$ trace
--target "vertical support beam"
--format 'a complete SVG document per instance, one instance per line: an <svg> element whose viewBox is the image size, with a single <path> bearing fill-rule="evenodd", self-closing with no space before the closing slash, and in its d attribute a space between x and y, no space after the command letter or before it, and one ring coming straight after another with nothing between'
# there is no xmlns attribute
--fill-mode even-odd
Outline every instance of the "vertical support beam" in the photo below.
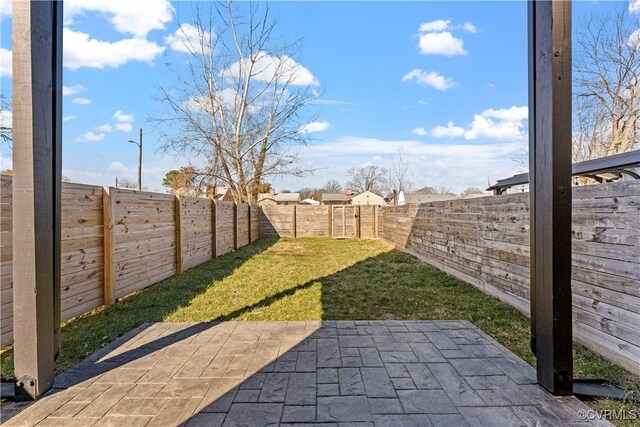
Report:
<svg viewBox="0 0 640 427"><path fill-rule="evenodd" d="M62 2L39 2L15 1L13 5L13 173L13 227L17 236L13 243L14 265L13 269L14 287L14 363L16 379L15 394L18 400L37 399L53 385L53 367L59 341L60 301L61 150Z"/></svg>
<svg viewBox="0 0 640 427"><path fill-rule="evenodd" d="M343 238L345 238L347 237L346 228L346 206L343 205L342 208L342 224L343 234Z"/></svg>
<svg viewBox="0 0 640 427"><path fill-rule="evenodd" d="M103 281L104 305L108 306L115 303L115 296L116 292L115 283L116 276L115 271L115 219L116 199L117 189L112 189L104 186L103 191L103 274L104 272Z"/></svg>
<svg viewBox="0 0 640 427"><path fill-rule="evenodd" d="M377 206L373 205L372 207L371 205L372 224L372 228L371 232L372 238L377 238L377 214L376 216L377 210Z"/></svg>
<svg viewBox="0 0 640 427"><path fill-rule="evenodd" d="M182 199L180 195L175 195L175 221L176 243L176 273L179 274L183 272L183 216Z"/></svg>
<svg viewBox="0 0 640 427"><path fill-rule="evenodd" d="M296 205L293 205L293 237L296 238L297 238L297 212Z"/></svg>
<svg viewBox="0 0 640 427"><path fill-rule="evenodd" d="M378 206L374 206L373 209L373 234L376 239L379 237L378 229L379 227L378 217L380 208Z"/></svg>
<svg viewBox="0 0 640 427"><path fill-rule="evenodd" d="M237 203L233 202L233 231L234 229L233 236L234 239L233 244L233 249L236 250L238 249L238 226L237 222L238 218L237 211Z"/></svg>
<svg viewBox="0 0 640 427"><path fill-rule="evenodd" d="M248 203L247 215L247 219L248 239L248 244L252 244L252 222L251 224L252 215L251 217L252 205Z"/></svg>
<svg viewBox="0 0 640 427"><path fill-rule="evenodd" d="M537 360L537 377L540 384L555 395L571 395L573 386L571 269L571 143L572 139L571 2L558 0L539 2L529 2L530 98L529 102L530 120L530 170L531 256L531 295L532 343Z"/></svg>
<svg viewBox="0 0 640 427"><path fill-rule="evenodd" d="M327 205L328 213L328 236L329 238L333 238L333 209L331 205L329 205L328 207Z"/></svg>
<svg viewBox="0 0 640 427"><path fill-rule="evenodd" d="M355 217L356 225L355 223L356 231L356 238L361 238L361 209L360 205L359 205L355 207Z"/></svg>
<svg viewBox="0 0 640 427"><path fill-rule="evenodd" d="M212 259L215 259L217 256L217 202L212 199L212 219L211 217L212 225Z"/></svg>

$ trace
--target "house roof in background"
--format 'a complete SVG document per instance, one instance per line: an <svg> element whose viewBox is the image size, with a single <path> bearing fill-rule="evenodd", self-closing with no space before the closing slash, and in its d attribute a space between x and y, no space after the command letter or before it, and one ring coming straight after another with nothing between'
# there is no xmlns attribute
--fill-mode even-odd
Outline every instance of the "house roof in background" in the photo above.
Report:
<svg viewBox="0 0 640 427"><path fill-rule="evenodd" d="M295 202L300 200L300 193L279 193L275 195L271 195L268 193L260 193L258 196L258 201L266 199L271 199L277 202Z"/></svg>
<svg viewBox="0 0 640 427"><path fill-rule="evenodd" d="M323 202L328 201L349 201L353 197L343 193L323 193L322 196L322 200Z"/></svg>

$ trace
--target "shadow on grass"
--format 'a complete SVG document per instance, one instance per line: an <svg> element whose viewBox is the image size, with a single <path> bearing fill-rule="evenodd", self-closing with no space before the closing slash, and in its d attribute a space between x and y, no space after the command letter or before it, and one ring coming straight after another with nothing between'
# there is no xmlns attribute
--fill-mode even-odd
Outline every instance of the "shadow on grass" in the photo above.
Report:
<svg viewBox="0 0 640 427"><path fill-rule="evenodd" d="M87 356L121 336L144 323L151 322L161 322L166 317L181 307L187 306L195 297L209 289L213 282L219 281L230 275L238 268L253 257L266 250L276 243L276 239L261 239L249 245L171 277L123 299L110 307L98 309L63 323L61 330L61 350L55 368L57 373L79 362ZM2 354L2 378L6 380L13 378L13 349L7 349Z"/></svg>

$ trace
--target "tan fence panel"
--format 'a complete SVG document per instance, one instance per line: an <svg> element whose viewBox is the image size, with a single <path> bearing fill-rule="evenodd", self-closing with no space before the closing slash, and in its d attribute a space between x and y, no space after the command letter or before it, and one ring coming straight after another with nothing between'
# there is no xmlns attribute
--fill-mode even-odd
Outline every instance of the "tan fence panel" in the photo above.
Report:
<svg viewBox="0 0 640 427"><path fill-rule="evenodd" d="M104 301L103 286L103 202L103 187L71 183L63 183L62 187L61 272L61 320L67 320L103 305Z"/></svg>
<svg viewBox="0 0 640 427"><path fill-rule="evenodd" d="M236 238L237 248L239 248L248 245L250 242L250 233L249 226L250 228L249 215L249 205L241 203L242 204L237 204L237 223L236 230L237 234Z"/></svg>
<svg viewBox="0 0 640 427"><path fill-rule="evenodd" d="M355 238L357 233L356 211L357 207L353 206L333 206L332 209L333 210L332 215L333 222L332 229L332 238Z"/></svg>
<svg viewBox="0 0 640 427"><path fill-rule="evenodd" d="M295 211L296 207L292 205L282 206L265 206L267 205L261 207L261 233L262 237L295 237Z"/></svg>
<svg viewBox="0 0 640 427"><path fill-rule="evenodd" d="M183 270L189 269L209 260L213 258L213 204L212 200L204 198L185 197L181 197L182 209L181 223L182 229L182 242Z"/></svg>
<svg viewBox="0 0 640 427"><path fill-rule="evenodd" d="M328 226L328 211L327 206L296 206L296 237L330 237Z"/></svg>
<svg viewBox="0 0 640 427"><path fill-rule="evenodd" d="M0 332L0 341L2 346L9 345L13 340L13 284L12 267L13 255L12 246L13 242L12 207L12 177L7 175L0 175L0 281L0 323L1 327Z"/></svg>
<svg viewBox="0 0 640 427"><path fill-rule="evenodd" d="M111 189L112 195L115 199L115 210L113 214L115 225L115 277L116 298L120 298L138 290L145 288L162 280L176 274L176 198L172 195L136 191L121 189Z"/></svg>
<svg viewBox="0 0 640 427"><path fill-rule="evenodd" d="M251 224L250 231L251 229L251 234L250 238L252 243L260 238L260 207L256 205L250 205L250 220Z"/></svg>
<svg viewBox="0 0 640 427"><path fill-rule="evenodd" d="M365 239L375 239L375 212L376 206L369 206L363 205L359 207L360 223L360 238Z"/></svg>
<svg viewBox="0 0 640 427"><path fill-rule="evenodd" d="M634 181L573 188L573 214L572 275L574 331L575 338L587 347L635 373L640 373L640 291L640 182ZM529 309L529 194L521 194L436 202L419 205L381 208L379 218L379 235L384 240L516 307L527 314Z"/></svg>
<svg viewBox="0 0 640 427"><path fill-rule="evenodd" d="M217 245L216 256L220 256L234 250L235 238L235 229L234 220L235 202L216 201L216 233Z"/></svg>

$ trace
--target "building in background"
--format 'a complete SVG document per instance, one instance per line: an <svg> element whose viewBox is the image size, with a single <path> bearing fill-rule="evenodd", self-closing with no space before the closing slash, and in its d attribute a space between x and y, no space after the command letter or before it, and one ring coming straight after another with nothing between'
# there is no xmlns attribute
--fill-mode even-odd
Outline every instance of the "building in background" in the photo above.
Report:
<svg viewBox="0 0 640 427"><path fill-rule="evenodd" d="M275 189L271 188L268 193L260 193L258 196L258 206L271 205L295 205L300 204L300 193L276 193Z"/></svg>
<svg viewBox="0 0 640 427"><path fill-rule="evenodd" d="M321 201L323 205L350 205L353 194L352 189L348 188L345 193L323 193L321 197Z"/></svg>
<svg viewBox="0 0 640 427"><path fill-rule="evenodd" d="M388 204L383 197L370 191L366 191L357 195L356 195L351 198L351 205L360 205L385 206Z"/></svg>

